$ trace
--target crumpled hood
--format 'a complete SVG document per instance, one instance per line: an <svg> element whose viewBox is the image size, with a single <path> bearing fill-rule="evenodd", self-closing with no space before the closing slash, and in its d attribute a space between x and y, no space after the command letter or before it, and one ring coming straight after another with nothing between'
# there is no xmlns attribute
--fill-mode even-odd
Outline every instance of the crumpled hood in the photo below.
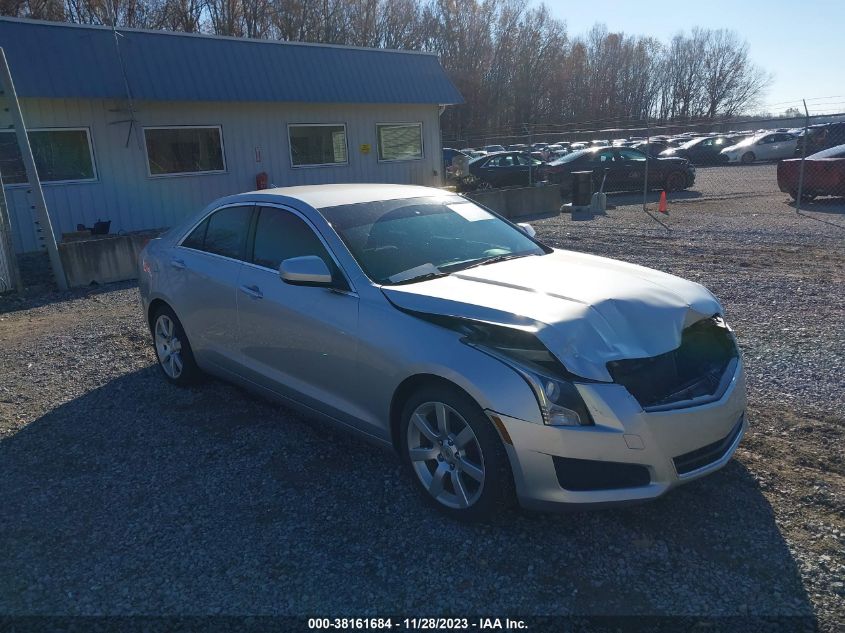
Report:
<svg viewBox="0 0 845 633"><path fill-rule="evenodd" d="M381 288L388 299L399 308L429 314L459 317L532 331L570 372L588 379L612 381L605 364L614 360L650 357L671 351L679 346L683 329L700 320L722 312L720 304L708 290L699 284L651 269L610 259L569 251L556 250L551 255L526 257L469 269L448 276L412 284Z"/></svg>

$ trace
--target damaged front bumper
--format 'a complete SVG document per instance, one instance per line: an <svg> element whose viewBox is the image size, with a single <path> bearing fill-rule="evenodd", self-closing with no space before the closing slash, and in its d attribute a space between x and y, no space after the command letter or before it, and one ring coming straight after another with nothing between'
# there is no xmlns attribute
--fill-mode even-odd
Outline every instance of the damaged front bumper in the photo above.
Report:
<svg viewBox="0 0 845 633"><path fill-rule="evenodd" d="M622 385L605 383L577 384L578 388L596 424L590 426L554 427L525 421L488 411L503 438L512 465L518 496L523 507L544 508L561 504L603 504L640 501L658 497L676 486L718 470L730 460L746 429L745 409L746 405L745 382L742 362L740 358L732 367L729 383L718 400L702 403L678 403L673 409L645 410Z"/></svg>

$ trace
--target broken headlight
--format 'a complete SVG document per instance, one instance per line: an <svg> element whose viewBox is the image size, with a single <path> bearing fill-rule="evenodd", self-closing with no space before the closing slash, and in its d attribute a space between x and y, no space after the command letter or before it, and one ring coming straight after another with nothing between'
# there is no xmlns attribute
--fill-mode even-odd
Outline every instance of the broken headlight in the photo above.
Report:
<svg viewBox="0 0 845 633"><path fill-rule="evenodd" d="M551 426L569 426L592 425L593 421L581 396L574 384L568 380L541 372L511 356L506 353L514 350L510 348L505 350L474 344L467 339L467 343L486 353L495 357L511 367L524 378L534 392L541 410L544 423Z"/></svg>
<svg viewBox="0 0 845 633"><path fill-rule="evenodd" d="M586 405L573 381L591 382L570 374L560 362L531 331L455 317L415 313L418 317L462 334L461 342L498 359L512 368L526 380L536 396L544 423L553 426L577 426L594 424Z"/></svg>
<svg viewBox="0 0 845 633"><path fill-rule="evenodd" d="M525 331L486 324L471 325L462 341L498 359L511 367L524 378L534 392L541 410L544 423L553 426L569 426L592 425L593 421L577 388L570 378L574 378L533 334Z"/></svg>

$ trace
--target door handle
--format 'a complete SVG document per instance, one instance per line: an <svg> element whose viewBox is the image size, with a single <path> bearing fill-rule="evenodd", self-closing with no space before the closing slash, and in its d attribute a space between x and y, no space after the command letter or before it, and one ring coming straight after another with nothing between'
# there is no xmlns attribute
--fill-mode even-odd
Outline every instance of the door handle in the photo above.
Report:
<svg viewBox="0 0 845 633"><path fill-rule="evenodd" d="M243 285L239 287L240 291L253 299L263 299L263 294L260 289L256 285L248 286Z"/></svg>
<svg viewBox="0 0 845 633"><path fill-rule="evenodd" d="M180 270L184 270L186 267L184 260L176 258L173 258L170 263L173 268Z"/></svg>

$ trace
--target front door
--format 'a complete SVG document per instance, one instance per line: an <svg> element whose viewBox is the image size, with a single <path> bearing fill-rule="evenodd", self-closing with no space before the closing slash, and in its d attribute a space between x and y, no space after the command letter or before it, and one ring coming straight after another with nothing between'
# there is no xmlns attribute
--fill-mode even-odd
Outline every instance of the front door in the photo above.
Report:
<svg viewBox="0 0 845 633"><path fill-rule="evenodd" d="M361 413L355 408L358 313L358 297L351 289L342 272L313 228L303 217L288 209L268 206L259 209L247 263L243 267L238 284L237 300L239 323L239 345L247 376L257 384L341 420L355 424ZM336 282L333 288L289 285L280 279L279 266L284 259L315 254L326 262Z"/></svg>

